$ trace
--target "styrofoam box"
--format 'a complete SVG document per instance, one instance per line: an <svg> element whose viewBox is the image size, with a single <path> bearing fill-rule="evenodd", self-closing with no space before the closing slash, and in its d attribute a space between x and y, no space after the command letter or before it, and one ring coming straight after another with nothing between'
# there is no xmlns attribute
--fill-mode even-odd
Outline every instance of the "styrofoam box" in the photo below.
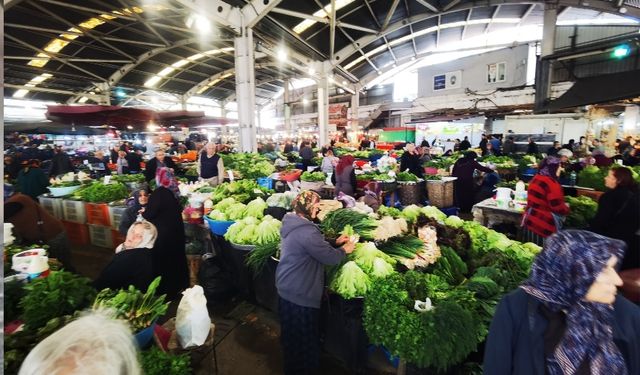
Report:
<svg viewBox="0 0 640 375"><path fill-rule="evenodd" d="M88 224L91 244L95 246L107 248L113 248L113 240L112 236L111 227L101 226Z"/></svg>
<svg viewBox="0 0 640 375"><path fill-rule="evenodd" d="M77 223L84 224L87 222L85 206L85 202L81 201L69 200L63 200L62 203L63 217L65 220Z"/></svg>
<svg viewBox="0 0 640 375"><path fill-rule="evenodd" d="M48 196L46 195L40 195L38 198L39 202L43 209L44 209L48 212L55 217L59 219L63 219L63 210L62 199Z"/></svg>
<svg viewBox="0 0 640 375"><path fill-rule="evenodd" d="M122 216L126 210L128 208L125 206L109 206L109 214L111 226L112 228L117 230L118 229L121 222Z"/></svg>

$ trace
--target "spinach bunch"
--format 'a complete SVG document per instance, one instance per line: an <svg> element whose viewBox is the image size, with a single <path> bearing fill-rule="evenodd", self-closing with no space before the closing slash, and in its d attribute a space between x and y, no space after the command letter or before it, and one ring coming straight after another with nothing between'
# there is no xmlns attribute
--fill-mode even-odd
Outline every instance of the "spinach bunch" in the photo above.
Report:
<svg viewBox="0 0 640 375"><path fill-rule="evenodd" d="M186 375L192 373L189 354L173 355L162 351L156 347L153 347L149 350L141 353L141 366L145 375Z"/></svg>

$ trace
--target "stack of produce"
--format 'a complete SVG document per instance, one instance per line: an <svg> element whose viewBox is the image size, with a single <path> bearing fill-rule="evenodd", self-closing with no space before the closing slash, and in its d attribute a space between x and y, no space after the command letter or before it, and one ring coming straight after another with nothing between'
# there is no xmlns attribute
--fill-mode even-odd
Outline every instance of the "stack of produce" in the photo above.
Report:
<svg viewBox="0 0 640 375"><path fill-rule="evenodd" d="M347 225L351 226L355 232L360 235L360 237L366 240L372 240L377 226L376 221L367 215L349 209L341 208L327 214L322 221L320 226L321 230L326 237L330 239L336 239Z"/></svg>
<svg viewBox="0 0 640 375"><path fill-rule="evenodd" d="M296 194L290 191L286 191L288 192L274 194L267 198L266 202L269 207L278 207L283 208L287 210L292 210L292 203L296 196Z"/></svg>
<svg viewBox="0 0 640 375"><path fill-rule="evenodd" d="M256 153L236 153L232 154L223 154L222 157L225 169L237 171L242 178L255 180L255 179L269 176L275 172L275 168L272 162L268 158Z"/></svg>
<svg viewBox="0 0 640 375"><path fill-rule="evenodd" d="M72 196L84 201L95 203L108 203L127 198L129 195L129 191L124 183L114 182L116 183L105 184L100 181L96 181L88 186L75 192Z"/></svg>
<svg viewBox="0 0 640 375"><path fill-rule="evenodd" d="M570 205L570 212L564 223L564 227L576 229L585 229L589 227L589 223L595 216L597 212L598 206L597 202L590 198L585 196L574 197L570 196L566 196L565 199L566 203Z"/></svg>
<svg viewBox="0 0 640 375"><path fill-rule="evenodd" d="M264 211L267 207L266 201L259 197L251 201L246 205L237 201L232 197L224 199L217 203L209 214L209 218L213 220L224 221L234 221L242 219L246 217L253 217L260 220L264 215Z"/></svg>
<svg viewBox="0 0 640 375"><path fill-rule="evenodd" d="M252 180L241 180L222 184L215 187L211 197L211 199L214 204L219 202L226 198L232 197L238 202L245 203L258 197L265 198L274 191L262 187Z"/></svg>
<svg viewBox="0 0 640 375"><path fill-rule="evenodd" d="M243 245L262 245L272 243L276 243L280 241L280 234L281 222L267 214L262 220L249 216L234 223L229 228L224 236L224 238L234 244Z"/></svg>
<svg viewBox="0 0 640 375"><path fill-rule="evenodd" d="M301 181L308 182L324 182L328 176L322 172L310 172L306 171L302 173L301 178L300 176Z"/></svg>

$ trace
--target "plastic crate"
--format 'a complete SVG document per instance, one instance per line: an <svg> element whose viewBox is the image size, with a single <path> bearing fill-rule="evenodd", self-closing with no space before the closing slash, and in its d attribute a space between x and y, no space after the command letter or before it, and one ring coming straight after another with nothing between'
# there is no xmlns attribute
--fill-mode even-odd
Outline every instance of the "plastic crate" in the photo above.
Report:
<svg viewBox="0 0 640 375"><path fill-rule="evenodd" d="M44 209L48 212L55 217L59 219L63 219L62 199L53 197L51 197L44 195L38 197L39 202L43 209Z"/></svg>
<svg viewBox="0 0 640 375"><path fill-rule="evenodd" d="M267 177L263 178L258 178L257 180L257 184L262 187L268 189L272 189L273 187L273 180L270 178Z"/></svg>
<svg viewBox="0 0 640 375"><path fill-rule="evenodd" d="M123 206L108 206L109 216L110 223L112 228L117 230L122 220L122 216L127 209L129 207Z"/></svg>
<svg viewBox="0 0 640 375"><path fill-rule="evenodd" d="M125 242L126 237L124 236L117 230L112 229L111 232L112 240L112 244L114 248Z"/></svg>
<svg viewBox="0 0 640 375"><path fill-rule="evenodd" d="M63 220L62 222L69 242L71 245L82 246L86 246L90 244L90 240L89 229L87 225Z"/></svg>
<svg viewBox="0 0 640 375"><path fill-rule="evenodd" d="M87 223L86 219L85 202L81 201L67 200L63 200L62 203L63 215L63 219L67 221L83 224Z"/></svg>
<svg viewBox="0 0 640 375"><path fill-rule="evenodd" d="M91 244L95 246L107 248L113 248L113 244L112 231L111 227L88 224Z"/></svg>
<svg viewBox="0 0 640 375"><path fill-rule="evenodd" d="M111 226L109 214L109 206L105 203L86 203L85 207L87 216L87 223L90 224L104 226Z"/></svg>

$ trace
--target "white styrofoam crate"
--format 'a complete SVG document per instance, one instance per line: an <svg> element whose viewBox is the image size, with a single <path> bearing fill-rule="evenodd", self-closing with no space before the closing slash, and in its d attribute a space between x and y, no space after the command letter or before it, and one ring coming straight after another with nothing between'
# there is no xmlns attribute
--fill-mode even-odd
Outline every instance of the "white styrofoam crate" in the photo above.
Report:
<svg viewBox="0 0 640 375"><path fill-rule="evenodd" d="M107 248L113 248L113 242L112 231L111 227L88 224L91 244L95 246Z"/></svg>
<svg viewBox="0 0 640 375"><path fill-rule="evenodd" d="M122 219L122 216L127 209L129 207L123 206L109 206L109 214L111 226L114 229L118 230L120 224Z"/></svg>
<svg viewBox="0 0 640 375"><path fill-rule="evenodd" d="M85 202L81 201L69 200L62 200L62 204L63 216L64 220L82 224L86 224L87 220L85 206Z"/></svg>
<svg viewBox="0 0 640 375"><path fill-rule="evenodd" d="M59 219L63 219L63 212L62 199L60 198L52 197L45 194L38 197L39 202L43 209L44 209L48 212L55 217Z"/></svg>

